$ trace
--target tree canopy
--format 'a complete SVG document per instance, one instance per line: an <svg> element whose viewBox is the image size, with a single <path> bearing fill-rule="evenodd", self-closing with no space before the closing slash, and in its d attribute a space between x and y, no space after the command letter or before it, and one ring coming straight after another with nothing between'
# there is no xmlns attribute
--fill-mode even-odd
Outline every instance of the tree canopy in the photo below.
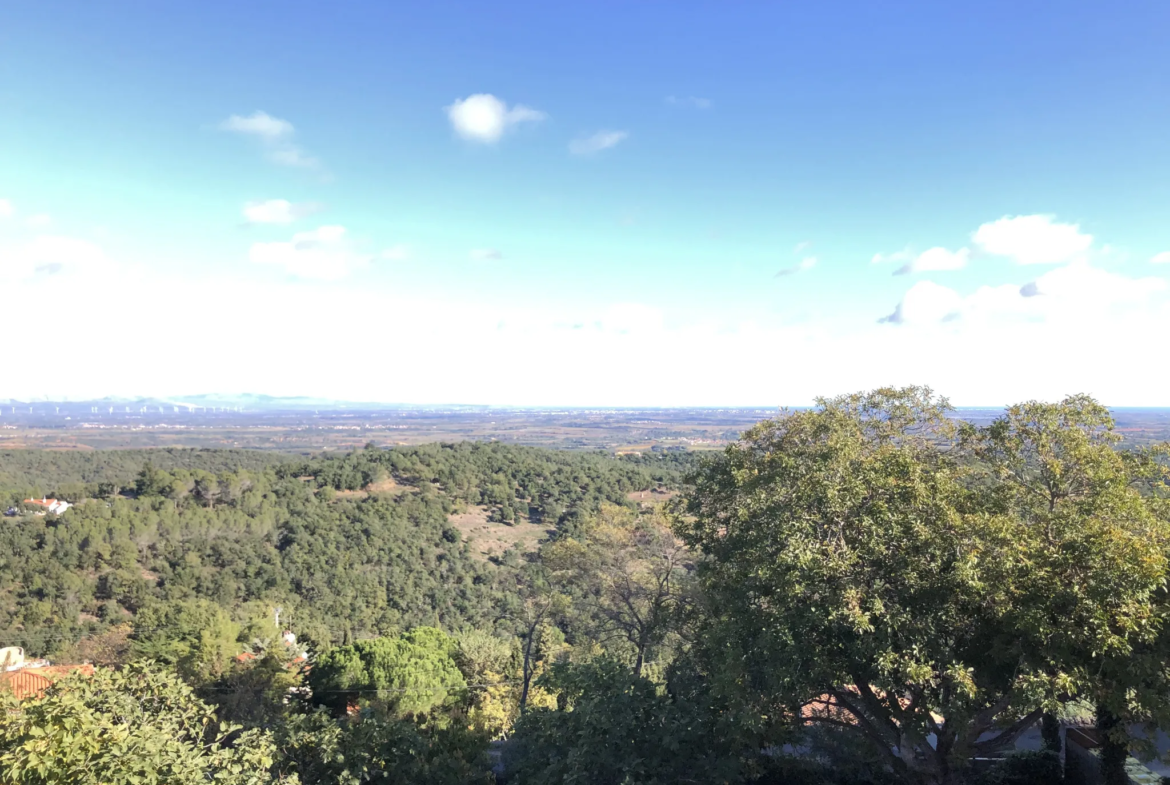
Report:
<svg viewBox="0 0 1170 785"><path fill-rule="evenodd" d="M924 389L909 387L821 400L816 408L761 423L697 473L680 530L707 558L703 563L704 585L715 608L710 632L735 654L719 659L725 683L749 685L745 697L773 716L804 716L863 734L905 778L924 782L951 783L973 755L1001 749L1038 718L1043 709L1071 696L1093 693L1100 659L1153 638L1162 615L1170 527L1159 502L1139 492L1133 461L1108 447L1108 413L1082 396L1048 407L1025 404L985 429L969 428L957 442L947 404Z"/></svg>

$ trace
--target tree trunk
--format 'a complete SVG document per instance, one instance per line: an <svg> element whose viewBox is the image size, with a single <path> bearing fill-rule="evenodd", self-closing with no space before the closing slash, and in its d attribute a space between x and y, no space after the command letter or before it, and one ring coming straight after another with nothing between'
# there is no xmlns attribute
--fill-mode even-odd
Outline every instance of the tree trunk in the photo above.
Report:
<svg viewBox="0 0 1170 785"><path fill-rule="evenodd" d="M1097 729L1101 739L1100 764L1104 785L1128 785L1129 781L1125 769L1125 764L1128 753L1128 746L1125 729L1119 718L1106 707L1099 704L1097 708Z"/></svg>
<svg viewBox="0 0 1170 785"><path fill-rule="evenodd" d="M1043 740L1043 749L1052 752L1059 754L1062 747L1059 721L1052 713L1046 713L1042 716L1041 727L1041 733Z"/></svg>
<svg viewBox="0 0 1170 785"><path fill-rule="evenodd" d="M532 626L529 630L524 650L522 691L519 701L519 710L522 715L525 712L532 674L531 661L531 656L536 627Z"/></svg>

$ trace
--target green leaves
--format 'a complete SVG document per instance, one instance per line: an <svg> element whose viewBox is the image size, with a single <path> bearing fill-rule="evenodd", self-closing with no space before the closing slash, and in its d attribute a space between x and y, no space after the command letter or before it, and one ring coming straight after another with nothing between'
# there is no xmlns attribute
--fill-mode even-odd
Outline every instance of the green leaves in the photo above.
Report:
<svg viewBox="0 0 1170 785"><path fill-rule="evenodd" d="M227 785L260 785L271 781L274 748L269 735L258 731L239 732L234 726L217 726L211 708L196 698L191 689L176 676L144 663L120 671L98 668L92 677L74 673L52 687L42 698L27 700L0 714L0 768L7 773L5 782L39 785L74 783L85 785L192 785L210 780Z"/></svg>
<svg viewBox="0 0 1170 785"><path fill-rule="evenodd" d="M818 407L761 423L695 474L679 532L707 555L700 574L717 614L709 631L728 657L744 663L745 698L798 716L801 705L831 693L853 718L845 725L866 734L880 750L914 749L915 755L890 756L890 765L931 781L943 779L981 746L976 740L995 723L1008 728L1002 744L1045 703L1100 689L1101 664L1154 641L1166 610L1162 593L1170 538L1157 457L1119 455L1108 410L1083 395L1055 404L1023 403L986 428L963 427L957 439L944 402L922 388L890 389L820 401ZM927 729L939 740L927 745Z"/></svg>
<svg viewBox="0 0 1170 785"><path fill-rule="evenodd" d="M310 672L309 681L317 701L341 711L349 701L361 700L384 708L393 716L424 715L463 696L466 683L454 659L458 644L439 629L419 627L398 637L376 638L333 649L321 655Z"/></svg>

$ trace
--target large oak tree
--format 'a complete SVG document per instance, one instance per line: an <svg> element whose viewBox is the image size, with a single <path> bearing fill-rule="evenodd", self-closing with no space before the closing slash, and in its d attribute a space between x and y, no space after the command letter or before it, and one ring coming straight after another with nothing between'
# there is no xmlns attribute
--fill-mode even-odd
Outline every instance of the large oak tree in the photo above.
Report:
<svg viewBox="0 0 1170 785"><path fill-rule="evenodd" d="M905 779L925 783L954 783L971 757L1003 748L1059 701L1097 693L1100 662L1154 641L1159 627L1170 527L1135 473L1139 461L1117 454L1101 435L1112 427L1106 412L1089 398L1072 398L1054 407L1020 406L987 429L969 429L959 439L947 403L921 388L889 389L819 401L815 408L764 421L696 473L679 532L705 555L701 569L712 612L708 648L722 659L714 678L743 696L750 711L768 722L802 717L863 735Z"/></svg>

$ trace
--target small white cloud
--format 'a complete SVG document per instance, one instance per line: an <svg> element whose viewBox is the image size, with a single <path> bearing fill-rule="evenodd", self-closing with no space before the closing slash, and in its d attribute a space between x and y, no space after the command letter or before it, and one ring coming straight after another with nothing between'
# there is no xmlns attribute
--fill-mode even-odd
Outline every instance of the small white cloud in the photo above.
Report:
<svg viewBox="0 0 1170 785"><path fill-rule="evenodd" d="M292 141L295 131L294 126L288 121L273 117L262 111L257 111L249 116L233 115L219 124L220 130L241 134L259 140L268 159L280 165L304 168L316 168L320 163Z"/></svg>
<svg viewBox="0 0 1170 785"><path fill-rule="evenodd" d="M499 260L503 258L501 251L494 249L474 249L470 251L470 258L475 261L480 261Z"/></svg>
<svg viewBox="0 0 1170 785"><path fill-rule="evenodd" d="M811 247L813 242L809 241L801 241L794 246L793 251L795 253L799 253Z"/></svg>
<svg viewBox="0 0 1170 785"><path fill-rule="evenodd" d="M521 105L516 105L510 108L501 100L490 94L476 94L458 100L444 108L455 132L464 139L489 144L497 142L510 128L525 122L535 122L543 120L547 117L546 113Z"/></svg>
<svg viewBox="0 0 1170 785"><path fill-rule="evenodd" d="M261 242L252 244L249 256L252 263L282 267L289 273L300 278L323 280L337 280L368 264L370 260L368 256L356 253L349 244L344 226L329 225L311 231L295 233L290 242Z"/></svg>
<svg viewBox="0 0 1170 785"><path fill-rule="evenodd" d="M47 214L37 214L31 216L25 220L25 223L28 227L36 229L42 229L51 225L52 221L51 217Z"/></svg>
<svg viewBox="0 0 1170 785"><path fill-rule="evenodd" d="M1154 264L1170 264L1170 250L1165 252L1159 253L1152 257L1150 261Z"/></svg>
<svg viewBox="0 0 1170 785"><path fill-rule="evenodd" d="M569 147L570 152L576 155L584 155L596 153L615 146L627 138L629 133L623 131L600 131L587 137L581 137L570 142Z"/></svg>
<svg viewBox="0 0 1170 785"><path fill-rule="evenodd" d="M967 265L970 253L969 249L963 248L953 252L943 247L934 247L920 254L894 272L896 276L910 273L959 270Z"/></svg>
<svg viewBox="0 0 1170 785"><path fill-rule="evenodd" d="M981 225L972 236L973 241L984 253L1008 257L1020 264L1057 264L1083 258L1093 242L1093 236L1081 232L1077 224L1057 223L1052 215L1028 215L1024 216L1006 216L998 220Z"/></svg>
<svg viewBox="0 0 1170 785"><path fill-rule="evenodd" d="M712 107L712 103L709 99L692 96L683 97L669 96L664 100L668 105L681 106L698 109L708 109Z"/></svg>
<svg viewBox="0 0 1170 785"><path fill-rule="evenodd" d="M6 199L0 199L0 219L12 217L14 209L10 200Z"/></svg>
<svg viewBox="0 0 1170 785"><path fill-rule="evenodd" d="M405 245L399 244L383 250L380 255L381 259L389 261L407 261L410 257L410 249Z"/></svg>
<svg viewBox="0 0 1170 785"><path fill-rule="evenodd" d="M285 120L273 117L262 111L257 111L249 116L233 115L221 122L219 129L232 132L255 136L267 141L272 141L285 137L291 137L295 130L292 124Z"/></svg>
<svg viewBox="0 0 1170 785"><path fill-rule="evenodd" d="M879 323L902 324L925 324L936 323L954 318L958 315L962 306L962 298L955 290L928 281L919 281L906 292L902 300L891 314L880 319Z"/></svg>
<svg viewBox="0 0 1170 785"><path fill-rule="evenodd" d="M809 256L804 258L796 265L780 270L775 277L783 277L795 274L800 272L809 270L816 266L818 262L817 256Z"/></svg>
<svg viewBox="0 0 1170 785"><path fill-rule="evenodd" d="M244 216L250 224L289 224L298 219L320 211L320 205L308 203L304 204L294 204L284 199L275 199L258 202L249 202L243 209Z"/></svg>
<svg viewBox="0 0 1170 785"><path fill-rule="evenodd" d="M900 251L887 254L883 253L876 253L871 259L871 264L881 264L889 262L904 261L908 261L914 258L912 252L907 248Z"/></svg>

